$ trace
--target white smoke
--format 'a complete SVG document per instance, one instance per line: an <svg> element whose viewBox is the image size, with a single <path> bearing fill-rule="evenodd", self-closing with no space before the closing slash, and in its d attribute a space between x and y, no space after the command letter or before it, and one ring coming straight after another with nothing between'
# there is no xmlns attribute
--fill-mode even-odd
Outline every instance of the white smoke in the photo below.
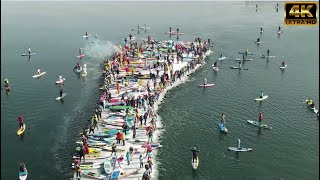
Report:
<svg viewBox="0 0 320 180"><path fill-rule="evenodd" d="M84 48L86 56L97 59L105 59L112 56L113 54L119 50L119 49L120 48L110 41L105 41L98 40L94 41L89 42L91 43L86 44L85 48Z"/></svg>

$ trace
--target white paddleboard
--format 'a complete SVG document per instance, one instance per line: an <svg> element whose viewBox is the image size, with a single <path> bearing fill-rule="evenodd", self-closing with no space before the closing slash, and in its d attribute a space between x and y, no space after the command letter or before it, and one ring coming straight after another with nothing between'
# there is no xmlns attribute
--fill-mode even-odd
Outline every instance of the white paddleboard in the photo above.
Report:
<svg viewBox="0 0 320 180"><path fill-rule="evenodd" d="M239 149L236 147L228 147L228 150L238 152L245 152L252 151L252 148L239 148Z"/></svg>
<svg viewBox="0 0 320 180"><path fill-rule="evenodd" d="M62 78L62 81L58 80L54 83L59 84L60 84L64 82L65 80L65 78Z"/></svg>
<svg viewBox="0 0 320 180"><path fill-rule="evenodd" d="M261 41L257 42L257 41L254 43L259 44L263 42Z"/></svg>
<svg viewBox="0 0 320 180"><path fill-rule="evenodd" d="M218 60L223 60L227 58L223 56L224 57L220 57L216 59Z"/></svg>
<svg viewBox="0 0 320 180"><path fill-rule="evenodd" d="M214 71L218 71L220 69L218 67L214 67L212 64L212 67Z"/></svg>
<svg viewBox="0 0 320 180"><path fill-rule="evenodd" d="M67 94L68 93L63 93L61 98L60 96L56 98L56 100L60 100L64 98Z"/></svg>
<svg viewBox="0 0 320 180"><path fill-rule="evenodd" d="M284 69L288 66L286 64L283 68L283 66L280 67L280 69Z"/></svg>
<svg viewBox="0 0 320 180"><path fill-rule="evenodd" d="M197 157L194 161L193 163L193 158L192 156L191 163L193 169L197 169L197 168L199 164L199 160L198 155Z"/></svg>
<svg viewBox="0 0 320 180"><path fill-rule="evenodd" d="M240 67L232 66L231 65L230 69L242 69Z"/></svg>
<svg viewBox="0 0 320 180"><path fill-rule="evenodd" d="M22 54L22 56L29 56L37 54L35 53L32 53L28 54Z"/></svg>
<svg viewBox="0 0 320 180"><path fill-rule="evenodd" d="M261 58L275 58L275 56L272 56L260 55Z"/></svg>
<svg viewBox="0 0 320 180"><path fill-rule="evenodd" d="M215 85L213 84L205 84L207 85L202 84L197 86L200 87L204 87L205 88L206 87L210 87Z"/></svg>
<svg viewBox="0 0 320 180"><path fill-rule="evenodd" d="M46 74L46 72L42 72L39 74L34 75L31 77L36 78L42 76L42 75Z"/></svg>
<svg viewBox="0 0 320 180"><path fill-rule="evenodd" d="M256 101L260 101L264 100L268 98L268 95L265 95L261 98L259 97L254 100Z"/></svg>

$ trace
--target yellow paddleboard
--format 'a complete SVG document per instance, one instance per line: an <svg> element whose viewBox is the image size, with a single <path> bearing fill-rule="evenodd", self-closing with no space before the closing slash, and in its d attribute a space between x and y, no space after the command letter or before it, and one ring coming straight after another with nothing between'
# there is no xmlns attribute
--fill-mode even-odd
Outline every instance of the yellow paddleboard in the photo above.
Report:
<svg viewBox="0 0 320 180"><path fill-rule="evenodd" d="M17 134L18 136L24 133L24 132L26 128L26 124L23 124L23 127L18 129Z"/></svg>

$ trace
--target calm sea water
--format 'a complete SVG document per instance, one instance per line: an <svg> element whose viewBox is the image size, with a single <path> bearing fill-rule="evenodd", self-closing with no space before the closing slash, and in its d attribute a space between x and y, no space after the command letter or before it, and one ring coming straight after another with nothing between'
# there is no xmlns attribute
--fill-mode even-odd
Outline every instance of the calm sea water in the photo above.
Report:
<svg viewBox="0 0 320 180"><path fill-rule="evenodd" d="M1 178L6 179L17 179L19 161L26 162L30 179L67 179L73 175L69 167L70 157L75 148L75 142L79 133L89 118L97 101L100 71L98 64L113 53L112 44L122 43L124 37L131 33L135 34L131 29L146 23L153 28L146 33L142 32L138 37L151 36L162 39L169 39L164 34L170 26L174 29L178 27L186 35L180 36L180 40L192 40L199 35L203 39L211 38L215 44L214 48L215 54L208 58L207 64L191 77L188 82L171 91L159 111L166 129L161 138L163 147L158 156L160 163L160 179L275 179L279 177L286 179L319 179L319 121L315 115L308 110L303 102L307 97L311 97L319 108L319 27L283 27L283 6L281 2L279 12L274 11L276 2L258 2L258 12L253 2L108 2L1 2L1 82L8 78L13 88L8 97L2 90L1 101ZM88 57L82 60L88 65L88 75L86 79L78 78L73 72L79 47L84 47ZM232 70L228 67L238 64L233 59L242 57L236 53L248 49L255 54L252 61L244 64L248 71ZM60 73L67 79L64 89L68 94L63 103L54 101L60 89L53 84ZM261 131L245 122L249 119L256 120L260 111L264 113L264 122L274 129ZM190 148L195 145L200 145L200 164L197 170L193 172L190 164L191 156ZM227 151L227 147L236 146L237 138L241 139L242 146L254 148L252 152L236 154ZM28 129L22 139L16 136L18 125L16 117L23 114ZM228 134L221 134L216 126L222 112L226 115ZM85 31L98 35L101 41L95 45L81 38ZM220 68L218 74L212 71L211 65L221 52L228 58L218 63ZM29 47L37 54L29 61L20 55ZM197 88L204 78L216 85L205 90ZM253 102L261 90L270 97L262 103ZM31 78L39 67L48 73L39 80ZM268 47L276 58L268 60L259 58L259 54L265 54ZM279 67L283 59L289 65L284 71L280 71ZM285 31L279 38L276 33L278 25ZM259 47L254 42L259 36L263 42ZM259 27L264 27L265 32L260 37Z"/></svg>

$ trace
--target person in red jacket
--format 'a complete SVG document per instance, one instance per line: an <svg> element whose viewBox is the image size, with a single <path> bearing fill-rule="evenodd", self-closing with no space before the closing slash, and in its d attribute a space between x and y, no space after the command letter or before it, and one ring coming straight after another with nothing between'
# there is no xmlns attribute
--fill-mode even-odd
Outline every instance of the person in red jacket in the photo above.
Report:
<svg viewBox="0 0 320 180"><path fill-rule="evenodd" d="M261 123L263 116L261 111L259 114L259 125Z"/></svg>
<svg viewBox="0 0 320 180"><path fill-rule="evenodd" d="M120 144L120 142L122 135L120 132L120 129L116 134L117 145L118 144Z"/></svg>
<svg viewBox="0 0 320 180"><path fill-rule="evenodd" d="M23 117L20 115L18 118L20 128L23 128Z"/></svg>

